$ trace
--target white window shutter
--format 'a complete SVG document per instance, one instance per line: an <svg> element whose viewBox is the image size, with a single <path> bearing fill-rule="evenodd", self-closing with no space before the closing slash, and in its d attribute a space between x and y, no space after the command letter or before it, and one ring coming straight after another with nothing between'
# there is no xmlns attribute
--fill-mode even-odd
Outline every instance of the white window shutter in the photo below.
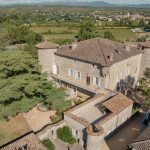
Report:
<svg viewBox="0 0 150 150"><path fill-rule="evenodd" d="M71 76L71 69L68 69L68 75Z"/></svg>
<svg viewBox="0 0 150 150"><path fill-rule="evenodd" d="M75 78L78 79L78 73L79 72L75 71Z"/></svg>
<svg viewBox="0 0 150 150"><path fill-rule="evenodd" d="M101 84L101 79L99 77L99 85L98 86L102 85Z"/></svg>
<svg viewBox="0 0 150 150"><path fill-rule="evenodd" d="M93 77L93 84L96 85L96 79L97 78Z"/></svg>
<svg viewBox="0 0 150 150"><path fill-rule="evenodd" d="M55 64L53 64L53 74L56 75L57 75L57 65Z"/></svg>

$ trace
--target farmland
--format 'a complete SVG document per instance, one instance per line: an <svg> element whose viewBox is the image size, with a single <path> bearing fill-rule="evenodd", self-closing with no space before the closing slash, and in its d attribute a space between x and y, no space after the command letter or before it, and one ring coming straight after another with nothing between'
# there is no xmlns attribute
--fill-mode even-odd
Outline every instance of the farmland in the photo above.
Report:
<svg viewBox="0 0 150 150"><path fill-rule="evenodd" d="M79 30L79 25L81 24L66 22L61 24L61 25L57 23L56 24L52 23L53 24L48 24L38 25L30 27L30 31L31 30L42 35L44 38L44 40L48 40L52 42L54 42L60 44L68 44L74 41L76 35L78 34ZM104 37L104 33L107 31L111 31L114 36L114 40L122 42L129 41L136 41L137 38L135 33L134 33L129 29L124 27L118 28L113 27L109 28L104 28L97 26L95 26L98 38L99 37Z"/></svg>

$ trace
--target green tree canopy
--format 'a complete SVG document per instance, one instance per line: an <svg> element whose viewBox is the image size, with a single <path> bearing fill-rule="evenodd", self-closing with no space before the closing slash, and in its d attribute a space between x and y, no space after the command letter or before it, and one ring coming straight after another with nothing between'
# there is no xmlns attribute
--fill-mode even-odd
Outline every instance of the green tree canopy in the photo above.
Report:
<svg viewBox="0 0 150 150"><path fill-rule="evenodd" d="M78 41L80 41L90 39L96 37L96 32L94 22L93 22L89 20L87 21L85 21L81 23L80 28L79 34L77 36Z"/></svg>
<svg viewBox="0 0 150 150"><path fill-rule="evenodd" d="M15 116L17 113L24 112L29 110L39 103L43 101L47 101L47 102L52 104L51 108L56 109L62 110L69 106L67 102L65 100L65 95L66 97L65 91L57 88L52 84L52 82L47 81L46 77L42 74L41 75L41 70L36 59L35 59L28 53L22 50L8 50L4 51L0 51L0 119L7 117Z"/></svg>
<svg viewBox="0 0 150 150"><path fill-rule="evenodd" d="M36 33L33 33L35 32L29 30L29 27L23 25L19 26L11 25L12 26L8 26L8 36L11 41L11 44L20 44L25 43L32 44L30 43L35 44L42 41L42 36Z"/></svg>

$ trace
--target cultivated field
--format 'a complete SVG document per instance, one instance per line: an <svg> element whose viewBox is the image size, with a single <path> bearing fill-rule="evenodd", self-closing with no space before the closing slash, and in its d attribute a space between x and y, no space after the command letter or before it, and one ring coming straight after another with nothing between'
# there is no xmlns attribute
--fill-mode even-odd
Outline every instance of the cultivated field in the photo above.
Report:
<svg viewBox="0 0 150 150"><path fill-rule="evenodd" d="M51 24L41 24L34 26L30 28L31 30L42 35L43 35L44 39L53 42L57 43L63 45L61 44L66 44L70 43L74 40L76 35L78 34L80 28L79 27L79 22L78 24L73 22L69 22L57 23L52 22ZM122 42L129 41L136 41L137 37L136 34L131 31L131 30L124 27L113 28L109 27L109 28L96 27L97 35L97 36L102 37L104 37L104 33L107 31L111 31L114 36L114 40Z"/></svg>
<svg viewBox="0 0 150 150"><path fill-rule="evenodd" d="M130 29L120 28L114 28L112 29L99 29L98 32L99 36L102 37L104 36L104 32L108 31L112 32L112 33L114 36L115 40L122 42L129 41L136 41L136 34L131 31Z"/></svg>

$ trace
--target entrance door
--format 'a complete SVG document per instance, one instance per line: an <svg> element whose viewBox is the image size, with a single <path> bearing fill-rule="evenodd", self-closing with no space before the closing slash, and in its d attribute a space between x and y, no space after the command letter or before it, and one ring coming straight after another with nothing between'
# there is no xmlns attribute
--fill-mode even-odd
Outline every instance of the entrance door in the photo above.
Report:
<svg viewBox="0 0 150 150"><path fill-rule="evenodd" d="M90 85L90 77L88 75L86 78L86 85Z"/></svg>

